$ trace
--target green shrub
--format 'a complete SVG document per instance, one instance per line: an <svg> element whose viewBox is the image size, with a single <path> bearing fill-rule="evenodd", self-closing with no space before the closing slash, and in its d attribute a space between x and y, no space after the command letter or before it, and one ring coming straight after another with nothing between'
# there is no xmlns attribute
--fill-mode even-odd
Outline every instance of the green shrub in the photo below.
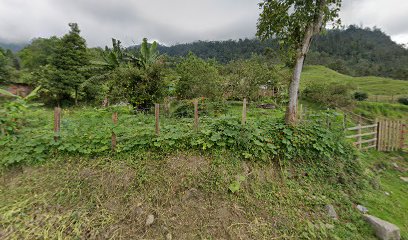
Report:
<svg viewBox="0 0 408 240"><path fill-rule="evenodd" d="M402 97L398 99L398 103L406 105L408 105L408 97Z"/></svg>
<svg viewBox="0 0 408 240"><path fill-rule="evenodd" d="M212 99L216 99L221 98L222 94L221 76L217 67L217 63L212 61L206 61L191 53L179 63L176 68L177 72L180 76L176 87L176 91L178 96L184 99L191 99L200 97L204 97Z"/></svg>
<svg viewBox="0 0 408 240"><path fill-rule="evenodd" d="M61 123L60 141L53 141L52 121L39 118L33 122L30 128L23 128L16 136L1 136L0 141L0 165L7 166L23 163L35 163L43 161L56 154L85 155L90 156L111 154L110 140L112 131L117 135L117 144L116 153L131 153L151 151L167 154L177 151L194 149L208 152L229 151L239 158L255 161L277 161L281 164L299 164L312 167L315 174L324 177L341 176L343 182L350 183L354 182L350 178L358 176L359 168L354 149L345 139L341 129L329 129L317 121L313 121L309 124L292 127L285 125L283 121L271 121L271 119L257 120L250 120L247 125L242 125L238 117L200 118L200 130L194 132L191 119L162 119L160 136L156 136L154 129L154 116L145 114L132 114L130 110L120 111L118 125L113 125L111 119L112 110L108 109L95 110L89 111L81 110L79 114L74 115L68 110L63 113L64 117ZM335 116L326 113L317 120L332 117L336 121ZM346 175L340 173L348 172Z"/></svg>
<svg viewBox="0 0 408 240"><path fill-rule="evenodd" d="M307 99L317 103L332 107L342 107L350 105L352 102L351 93L350 93L353 88L350 84L332 83L320 83L316 82L307 86L303 92L303 96Z"/></svg>
<svg viewBox="0 0 408 240"><path fill-rule="evenodd" d="M368 94L364 92L355 92L354 95L354 99L358 101L363 101L367 99L368 99Z"/></svg>
<svg viewBox="0 0 408 240"><path fill-rule="evenodd" d="M125 100L131 104L135 109L144 110L150 109L154 104L154 103L162 98L164 89L164 80L161 72L163 67L159 64L154 64L145 68L137 68L129 66L116 68L113 74L114 81L112 81L112 93L113 97L119 100Z"/></svg>
<svg viewBox="0 0 408 240"><path fill-rule="evenodd" d="M183 118L190 118L194 117L194 106L192 101L190 100L182 100L184 101L180 101L173 113L172 115L176 117ZM207 110L204 104L199 104L199 112L200 116L203 116L208 114Z"/></svg>

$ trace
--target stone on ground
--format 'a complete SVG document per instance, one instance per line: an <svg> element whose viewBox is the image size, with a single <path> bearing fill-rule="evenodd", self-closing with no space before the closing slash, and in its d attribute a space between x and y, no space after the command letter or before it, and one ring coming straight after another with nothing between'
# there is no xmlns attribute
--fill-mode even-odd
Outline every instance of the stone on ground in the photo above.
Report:
<svg viewBox="0 0 408 240"><path fill-rule="evenodd" d="M356 207L361 213L366 214L368 211L369 210L365 207L361 205L357 205Z"/></svg>
<svg viewBox="0 0 408 240"><path fill-rule="evenodd" d="M395 225L378 218L367 214L365 214L364 217L365 219L373 228L377 237L382 240L400 240L400 229L396 226Z"/></svg>
<svg viewBox="0 0 408 240"><path fill-rule="evenodd" d="M400 177L401 180L405 182L408 182L408 177Z"/></svg>
<svg viewBox="0 0 408 240"><path fill-rule="evenodd" d="M155 216L151 214L147 216L146 222L146 226L149 226L153 224L155 219L154 217Z"/></svg>
<svg viewBox="0 0 408 240"><path fill-rule="evenodd" d="M329 204L330 205L327 205L325 206L327 213L329 216L330 217L335 220L339 219L338 218L338 216L334 208L334 206Z"/></svg>

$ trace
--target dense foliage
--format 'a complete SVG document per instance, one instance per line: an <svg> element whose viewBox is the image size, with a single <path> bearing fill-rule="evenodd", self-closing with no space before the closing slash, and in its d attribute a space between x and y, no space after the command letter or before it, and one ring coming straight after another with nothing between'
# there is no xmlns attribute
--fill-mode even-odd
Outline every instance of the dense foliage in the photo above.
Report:
<svg viewBox="0 0 408 240"><path fill-rule="evenodd" d="M308 58L307 63L324 65L345 74L355 76L378 76L391 77L397 79L408 79L408 49L392 41L390 37L377 28L370 29L368 28L363 29L355 26L351 26L346 29L340 29L327 31L327 33L318 37L312 47L312 53Z"/></svg>
<svg viewBox="0 0 408 240"><path fill-rule="evenodd" d="M278 70L265 59L259 56L254 55L250 59L244 60L244 59L232 61L225 66L225 75L228 76L225 91L228 96L226 97L238 100L246 98L250 100L257 100L261 97L260 93L261 89L272 91L285 81L278 74Z"/></svg>
<svg viewBox="0 0 408 240"><path fill-rule="evenodd" d="M217 67L217 63L212 61L206 61L198 57L193 54L189 54L176 66L176 70L180 77L176 86L176 92L179 97L188 99L200 97L206 97L215 99L221 97L222 91L222 87L221 76Z"/></svg>
<svg viewBox="0 0 408 240"><path fill-rule="evenodd" d="M368 99L368 94L364 92L355 92L353 96L355 100L359 101L363 101L367 99Z"/></svg>
<svg viewBox="0 0 408 240"><path fill-rule="evenodd" d="M339 83L321 83L315 82L317 83L312 83L307 86L303 92L303 97L313 102L321 104L325 106L332 107L342 107L349 106L352 102L352 96L351 91L353 88L353 86L349 84Z"/></svg>
<svg viewBox="0 0 408 240"><path fill-rule="evenodd" d="M114 131L118 137L117 152L135 152L148 150L168 153L184 149L193 149L211 151L225 149L230 150L243 158L259 161L309 161L322 166L321 173L325 174L337 167L346 167L354 161L354 150L344 139L341 129L328 129L318 122L319 116L310 124L293 127L286 126L283 122L274 120L269 117L252 120L243 127L238 119L233 117L202 118L199 132L192 130L192 120L188 118L178 119L167 119L163 122L160 136L156 136L154 130L154 116L141 114L133 115L129 108L114 109L119 112L119 124L114 126L110 123L111 111L107 109L92 109L88 111L82 110L79 114L71 111L64 111L61 127L60 141L54 142L49 113L41 110L32 113L26 126L14 135L1 136L0 143L2 150L0 154L1 164L6 166L18 163L33 163L47 159L49 155L66 153L73 154L93 155L104 154L111 152L110 143L111 132ZM337 121L336 116L332 115L333 121Z"/></svg>

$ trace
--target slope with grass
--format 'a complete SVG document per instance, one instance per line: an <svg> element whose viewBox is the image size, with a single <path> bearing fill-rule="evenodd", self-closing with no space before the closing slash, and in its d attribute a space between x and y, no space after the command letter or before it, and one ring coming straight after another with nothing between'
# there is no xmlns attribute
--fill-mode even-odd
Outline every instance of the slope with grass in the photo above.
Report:
<svg viewBox="0 0 408 240"><path fill-rule="evenodd" d="M408 192L407 183L403 181L400 177L408 177L408 153L399 152L395 153L384 153L374 151L362 154L362 162L365 168L365 172L369 183L363 193L363 197L361 203L369 209L369 213L387 221L394 223L401 229L401 235L402 239L408 239L408 218L406 213L408 212L408 199L407 201Z"/></svg>
<svg viewBox="0 0 408 240"><path fill-rule="evenodd" d="M371 231L353 207L353 202L357 201L355 192L341 184L337 183L337 177L319 180L310 174L319 168L294 166L282 171L278 164L241 161L232 154L221 152L217 154L208 154L198 151L190 151L167 155L145 152L141 154L113 155L94 158L66 156L59 157L40 166L23 166L7 172L3 175L0 187L0 237L7 239L44 238L57 236L66 239L163 239L170 235L175 239L326 239L374 239ZM333 204L340 217L339 221L333 221L325 212L325 204ZM147 215L154 215L153 225L146 226Z"/></svg>
<svg viewBox="0 0 408 240"><path fill-rule="evenodd" d="M330 69L323 66L305 66L304 70L302 73L302 88L306 88L307 84L313 81L330 83L332 82L347 83L352 84L356 87L358 91L366 92L370 95L386 96L390 97L394 96L395 100L399 96L403 96L408 94L408 81L400 80L396 80L388 78L368 76L369 77L354 77L342 74Z"/></svg>

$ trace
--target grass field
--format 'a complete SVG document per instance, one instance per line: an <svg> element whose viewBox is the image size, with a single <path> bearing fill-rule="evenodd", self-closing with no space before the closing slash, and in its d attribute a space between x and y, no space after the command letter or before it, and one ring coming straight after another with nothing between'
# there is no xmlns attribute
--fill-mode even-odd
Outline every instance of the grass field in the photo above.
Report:
<svg viewBox="0 0 408 240"><path fill-rule="evenodd" d="M390 101L392 99L397 100L401 96L408 96L408 81L389 79L391 78L373 77L353 77L346 75L344 75L323 66L306 66L302 74L302 87L305 88L310 81L325 82L329 83L332 82L349 83L354 85L357 89L359 91L365 92L369 94L370 100L386 101Z"/></svg>

